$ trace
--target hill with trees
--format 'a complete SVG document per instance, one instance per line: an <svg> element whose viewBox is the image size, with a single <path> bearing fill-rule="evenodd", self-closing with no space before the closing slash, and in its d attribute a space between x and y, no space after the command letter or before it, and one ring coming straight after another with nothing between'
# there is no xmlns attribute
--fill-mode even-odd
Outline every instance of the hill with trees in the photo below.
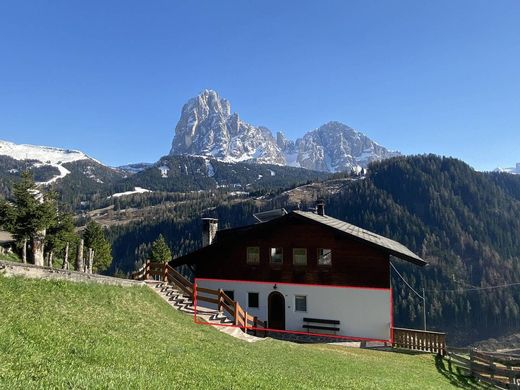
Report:
<svg viewBox="0 0 520 390"><path fill-rule="evenodd" d="M463 343L501 335L518 328L520 324L520 292L514 288L489 288L498 285L520 282L520 177L507 174L477 172L460 160L428 155L395 158L372 164L365 178L342 176L346 178L340 189L332 193L316 191L314 195L325 197L327 214L402 242L429 262L426 268L417 268L394 259L394 264L412 286L419 291L426 289L428 328L448 331L451 341ZM288 197L259 192L256 198L245 198L233 203L222 200L203 198L179 206L174 210L168 209L154 219L111 228L110 235L114 249L114 269L128 272L145 260L151 243L162 233L176 257L200 247L201 216L218 217L220 227L231 227L254 223L253 212L281 207L296 208ZM422 328L422 304L394 273L396 326ZM302 209L313 204L301 204ZM321 188L327 188L325 181Z"/></svg>

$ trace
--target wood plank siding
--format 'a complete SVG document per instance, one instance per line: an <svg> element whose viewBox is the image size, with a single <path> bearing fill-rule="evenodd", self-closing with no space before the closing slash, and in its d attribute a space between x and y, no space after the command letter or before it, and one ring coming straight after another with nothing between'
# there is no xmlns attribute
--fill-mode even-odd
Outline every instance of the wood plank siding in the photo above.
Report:
<svg viewBox="0 0 520 390"><path fill-rule="evenodd" d="M252 225L242 228L219 231L216 243L177 260L175 264L195 264L196 277L211 278L312 284L389 288L389 255L384 251L354 237L350 237L336 230L304 218L286 216L267 223ZM307 266L293 265L293 248L307 248ZM332 249L332 262L330 266L318 264L318 248ZM247 264L247 247L260 247L260 260L258 264ZM270 248L283 248L283 264L272 264L270 260Z"/></svg>

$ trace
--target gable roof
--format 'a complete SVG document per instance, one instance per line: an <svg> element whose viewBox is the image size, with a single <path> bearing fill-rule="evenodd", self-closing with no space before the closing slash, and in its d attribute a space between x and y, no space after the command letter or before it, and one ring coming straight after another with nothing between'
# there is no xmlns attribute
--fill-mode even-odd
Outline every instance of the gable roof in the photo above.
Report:
<svg viewBox="0 0 520 390"><path fill-rule="evenodd" d="M369 231L335 218L326 215L322 216L312 212L300 211L293 211L292 213L327 226L336 230L363 241L369 243L386 251L390 254L407 261L423 266L428 263L418 256L406 247L398 242Z"/></svg>
<svg viewBox="0 0 520 390"><path fill-rule="evenodd" d="M270 229L272 225L284 219L291 218L300 218L313 223L319 223L326 227L368 244L398 258L420 266L426 265L426 262L406 247L398 242L332 217L319 215L313 212L297 211L293 211L285 215L270 220L266 222L243 226L229 229L219 230L216 236L216 241L210 245L175 259L170 262L171 266L176 266L184 264L193 264L203 259L206 254L210 255L212 250L225 244L231 236L235 241L238 233L252 230L253 229L262 228Z"/></svg>

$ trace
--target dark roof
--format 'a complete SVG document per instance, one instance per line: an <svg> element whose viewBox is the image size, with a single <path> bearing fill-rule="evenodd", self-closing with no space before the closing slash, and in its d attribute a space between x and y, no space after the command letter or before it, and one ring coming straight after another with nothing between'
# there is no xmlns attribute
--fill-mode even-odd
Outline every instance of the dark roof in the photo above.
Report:
<svg viewBox="0 0 520 390"><path fill-rule="evenodd" d="M387 251L391 254L401 259L409 261L418 265L425 265L426 262L406 247L398 242L382 236L335 218L328 216L322 216L312 212L298 211L293 211L293 213L311 220L325 225L374 245Z"/></svg>
<svg viewBox="0 0 520 390"><path fill-rule="evenodd" d="M273 219L278 218L287 214L288 214L286 210L283 208L279 209L276 209L257 213L253 214L254 218L260 222L267 222Z"/></svg>
<svg viewBox="0 0 520 390"><path fill-rule="evenodd" d="M405 246L396 241L390 239L356 226L335 218L328 216L322 216L313 212L303 211L293 211L285 215L270 220L266 222L234 228L221 230L217 231L216 241L210 245L173 260L170 265L175 266L183 264L189 264L196 263L214 248L227 242L226 237L235 237L239 232L261 227L269 228L270 224L276 224L278 220L295 217L304 219L312 222L321 224L325 226L348 236L366 243L400 259L422 266L428 263L418 256Z"/></svg>

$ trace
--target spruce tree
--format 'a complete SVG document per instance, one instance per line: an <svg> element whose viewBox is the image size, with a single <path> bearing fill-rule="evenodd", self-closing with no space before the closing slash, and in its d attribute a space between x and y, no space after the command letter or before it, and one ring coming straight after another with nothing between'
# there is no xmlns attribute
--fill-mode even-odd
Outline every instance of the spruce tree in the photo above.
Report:
<svg viewBox="0 0 520 390"><path fill-rule="evenodd" d="M106 238L102 226L94 221L89 221L83 233L84 244L85 248L91 248L94 252L93 272L101 272L107 270L110 266L112 262L111 246L109 242Z"/></svg>
<svg viewBox="0 0 520 390"><path fill-rule="evenodd" d="M30 242L31 244L33 262L37 265L43 265L43 247L46 231L54 223L56 216L56 204L52 194L47 194L41 191L36 185L30 172L27 171L22 173L20 181L14 185L14 198L11 203L3 202L0 206L0 223L9 231L13 234L19 246L26 242Z"/></svg>
<svg viewBox="0 0 520 390"><path fill-rule="evenodd" d="M172 256L171 251L166 242L162 234L160 234L158 238L153 242L151 252L151 261L156 262L165 263L171 260Z"/></svg>

